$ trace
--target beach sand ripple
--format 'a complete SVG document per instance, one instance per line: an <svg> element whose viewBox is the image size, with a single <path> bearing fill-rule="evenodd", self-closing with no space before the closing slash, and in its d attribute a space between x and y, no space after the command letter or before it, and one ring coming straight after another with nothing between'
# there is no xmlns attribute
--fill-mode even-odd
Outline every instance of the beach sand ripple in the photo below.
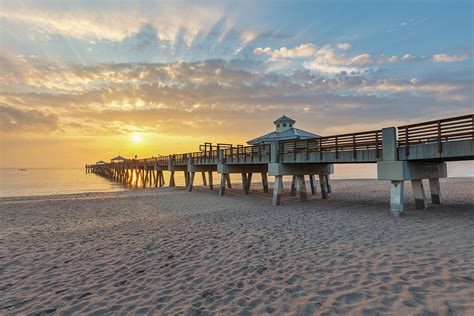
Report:
<svg viewBox="0 0 474 316"><path fill-rule="evenodd" d="M388 210L388 183L374 180L335 180L329 201L314 196L307 204L285 194L282 207L271 208L271 196L260 192L256 184L248 197L236 189L229 190L224 198L198 187L191 194L180 188L167 188L119 192L24 198L5 198L0 200L0 314L66 314L83 313L94 315L135 313L139 314L230 315L292 314L305 315L353 314L357 315L410 314L474 315L474 200L472 179L443 179L442 184L444 205L430 205L427 210L415 210L410 185L406 187L406 217L390 218Z"/></svg>

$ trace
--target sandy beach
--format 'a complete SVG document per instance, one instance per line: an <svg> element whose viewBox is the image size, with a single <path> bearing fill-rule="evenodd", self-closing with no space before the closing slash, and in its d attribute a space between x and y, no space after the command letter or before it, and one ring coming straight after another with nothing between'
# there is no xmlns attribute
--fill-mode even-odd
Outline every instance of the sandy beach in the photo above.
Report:
<svg viewBox="0 0 474 316"><path fill-rule="evenodd" d="M259 184L255 183L249 196L245 196L236 186L223 197L198 186L190 193L183 188L164 188L118 192L0 199L0 314L150 314L183 315L282 314L311 315L315 314L392 315L474 315L474 178L442 179L443 206L430 205L427 210L415 210L411 186L406 182L406 217L392 218L388 212L389 183L372 180L333 180L331 198L323 201L318 194L306 203L290 197L286 187L282 207L271 207L271 196L262 193Z"/></svg>

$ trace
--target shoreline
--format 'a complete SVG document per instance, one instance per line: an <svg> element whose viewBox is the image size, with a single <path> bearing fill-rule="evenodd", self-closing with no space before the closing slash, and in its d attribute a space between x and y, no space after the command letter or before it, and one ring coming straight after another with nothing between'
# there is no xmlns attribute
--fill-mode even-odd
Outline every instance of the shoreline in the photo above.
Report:
<svg viewBox="0 0 474 316"><path fill-rule="evenodd" d="M13 201L45 199L63 199L67 198L98 197L102 195L119 194L124 194L132 192L141 192L139 191L155 192L161 190L171 189L166 184L164 187L152 188L134 188L124 185L121 190L105 190L89 191L73 193L43 194L37 195L24 195L4 196L0 196L0 203L5 202ZM374 181L382 183L390 183L386 180L379 180L375 178L359 178L337 179L331 178L331 182L344 182L349 181L353 182L364 181ZM474 176L464 176L462 177L449 177L440 179L441 182L452 180L474 181ZM241 190L243 185L239 182L232 182L233 189L226 188L226 192L231 192L238 193L237 189ZM262 190L258 187L262 184L258 180L252 183L251 188L253 193L257 193ZM200 183L196 183L192 189L197 190L209 191L208 189L203 187ZM173 189L179 190L180 189L186 190L185 185L177 185ZM285 190L291 185L291 181L287 181L282 182L285 184ZM269 186L270 192L273 187L273 181L269 180ZM212 192L219 192L216 183ZM306 179L306 185L308 191L309 189L309 180ZM409 180L406 180L406 185L411 186ZM424 189L429 191L429 187ZM104 179L108 181L112 180ZM319 183L319 180L315 180Z"/></svg>

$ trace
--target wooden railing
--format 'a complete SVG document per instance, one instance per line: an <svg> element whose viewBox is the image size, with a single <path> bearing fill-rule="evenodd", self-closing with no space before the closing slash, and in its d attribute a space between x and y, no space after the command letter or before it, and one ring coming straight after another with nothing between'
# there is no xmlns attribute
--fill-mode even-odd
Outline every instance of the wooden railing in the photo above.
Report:
<svg viewBox="0 0 474 316"><path fill-rule="evenodd" d="M443 153L443 143L450 141L472 139L474 138L474 114L420 123L402 126L398 126L398 148L405 148L405 156L409 156L409 146L412 145L432 143L437 143L439 153Z"/></svg>
<svg viewBox="0 0 474 316"><path fill-rule="evenodd" d="M176 154L174 155L174 159L173 163L175 164L184 165L188 163L188 153L184 153L182 154Z"/></svg>
<svg viewBox="0 0 474 316"><path fill-rule="evenodd" d="M334 152L337 160L339 157L339 153L343 152L352 151L354 160L357 158L357 150L366 150L375 149L377 159L379 156L379 152L382 148L382 130L375 130L372 131L344 134L301 140L281 141L279 144L279 151L280 159L283 159L284 155L293 154L295 160L298 153L302 153L308 155L313 152L318 152L322 161L323 157L323 152Z"/></svg>
<svg viewBox="0 0 474 316"><path fill-rule="evenodd" d="M169 156L161 156L156 158L157 162L158 165L163 166L167 166L169 161Z"/></svg>
<svg viewBox="0 0 474 316"><path fill-rule="evenodd" d="M375 150L376 158L379 158L379 153L382 149L382 130L374 130L372 131L344 134L301 140L280 141L278 154L281 162L292 154L295 161L297 156L305 153L307 161L311 153L317 152L322 162L324 152L333 152L337 161L341 152L352 152L354 160L357 160L357 150ZM443 152L443 143L451 141L474 139L474 114L402 126L398 126L398 148L404 148L406 157L410 156L409 145L428 144L437 143L439 153ZM194 162L206 164L217 163L219 149L222 149L224 162L241 163L270 162L271 146L267 144L247 146L224 144L220 143L216 145L206 143L200 146L201 152L185 153L173 155L175 164L184 165L188 164L188 155L191 154ZM106 168L113 166L130 166L143 165L145 159L132 159L121 162L99 164L95 167ZM159 166L169 165L169 156L146 158L148 166L154 165L155 160Z"/></svg>
<svg viewBox="0 0 474 316"><path fill-rule="evenodd" d="M192 153L192 157L198 159L213 159L218 157L218 151L217 149L215 150L206 151L194 152Z"/></svg>
<svg viewBox="0 0 474 316"><path fill-rule="evenodd" d="M247 146L243 146L231 147L223 150L224 157L224 161L227 161L228 159L237 160L237 162L256 161L258 162L269 161L270 157L270 151L271 146L268 144L258 144L260 145Z"/></svg>

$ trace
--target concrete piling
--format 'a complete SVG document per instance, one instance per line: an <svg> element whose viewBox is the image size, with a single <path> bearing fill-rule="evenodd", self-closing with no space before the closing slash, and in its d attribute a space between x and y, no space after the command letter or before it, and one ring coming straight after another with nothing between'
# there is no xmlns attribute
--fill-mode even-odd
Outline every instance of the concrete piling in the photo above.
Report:
<svg viewBox="0 0 474 316"><path fill-rule="evenodd" d="M212 171L209 171L208 173L209 185L209 189L212 190L213 190L213 178Z"/></svg>
<svg viewBox="0 0 474 316"><path fill-rule="evenodd" d="M391 214L395 217L399 217L403 215L404 211L404 202L403 204L404 196L404 181L391 181L390 194L390 210Z"/></svg>
<svg viewBox="0 0 474 316"><path fill-rule="evenodd" d="M297 184L296 181L297 183L296 175L293 175L292 178L292 180L290 192L290 196L296 196L297 188L296 189Z"/></svg>
<svg viewBox="0 0 474 316"><path fill-rule="evenodd" d="M328 188L326 181L327 181L325 175L319 175L319 179L321 192L322 199L327 199L328 197L327 187Z"/></svg>
<svg viewBox="0 0 474 316"><path fill-rule="evenodd" d="M297 178L297 190L299 193L301 202L302 201L306 201L308 200L307 195L306 186L305 182L304 175L298 175Z"/></svg>
<svg viewBox="0 0 474 316"><path fill-rule="evenodd" d="M282 184L281 186L282 180L282 176L280 175L276 175L275 178L273 194L272 203L273 206L277 206L281 204L281 192Z"/></svg>
<svg viewBox="0 0 474 316"><path fill-rule="evenodd" d="M429 179L429 181L431 197L432 204L441 204L441 194L439 178L431 178L433 179Z"/></svg>
<svg viewBox="0 0 474 316"><path fill-rule="evenodd" d="M415 199L415 203L416 209L426 209L427 207L426 198L422 180L420 179L415 179L411 180L413 191L413 192Z"/></svg>
<svg viewBox="0 0 474 316"><path fill-rule="evenodd" d="M263 189L265 193L269 193L268 184L268 180L267 173L261 173L261 174Z"/></svg>

